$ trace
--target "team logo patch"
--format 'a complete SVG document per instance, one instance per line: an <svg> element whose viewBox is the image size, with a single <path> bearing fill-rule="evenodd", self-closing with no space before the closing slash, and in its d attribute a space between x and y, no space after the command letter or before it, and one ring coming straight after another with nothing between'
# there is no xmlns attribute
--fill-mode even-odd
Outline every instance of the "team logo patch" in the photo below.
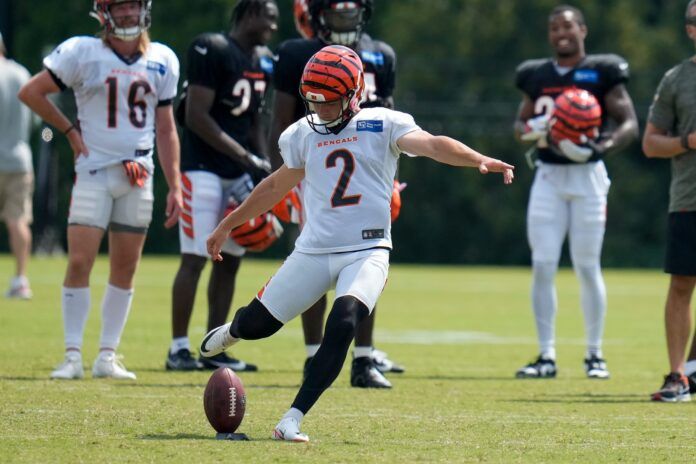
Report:
<svg viewBox="0 0 696 464"><path fill-rule="evenodd" d="M384 238L384 229L372 229L370 230L363 230L362 232L362 236L363 240L377 239L381 239Z"/></svg>
<svg viewBox="0 0 696 464"><path fill-rule="evenodd" d="M384 54L380 52L361 51L361 58L363 62L367 62L372 64L376 66L384 66Z"/></svg>
<svg viewBox="0 0 696 464"><path fill-rule="evenodd" d="M599 83L599 75L598 71L589 69L579 69L574 72L573 79L575 82L594 83Z"/></svg>
<svg viewBox="0 0 696 464"><path fill-rule="evenodd" d="M362 120L357 122L357 131L379 132L383 132L383 121L379 120Z"/></svg>
<svg viewBox="0 0 696 464"><path fill-rule="evenodd" d="M273 74L274 68L274 63L272 58L267 56L262 56L260 59L260 66L263 71L268 74Z"/></svg>
<svg viewBox="0 0 696 464"><path fill-rule="evenodd" d="M162 76L166 74L167 67L163 64L153 61L148 61L147 64L147 69L158 73Z"/></svg>

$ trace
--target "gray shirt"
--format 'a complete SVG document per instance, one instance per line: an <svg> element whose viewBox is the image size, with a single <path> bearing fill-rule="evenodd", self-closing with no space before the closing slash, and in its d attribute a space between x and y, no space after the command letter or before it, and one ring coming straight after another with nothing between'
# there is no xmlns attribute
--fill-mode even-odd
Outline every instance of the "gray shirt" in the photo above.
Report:
<svg viewBox="0 0 696 464"><path fill-rule="evenodd" d="M29 80L30 74L24 67L14 61L0 56L0 172L10 173L17 172L32 172L32 157L30 147L28 143L32 118L30 109L22 104L17 97L18 92L23 84Z"/></svg>
<svg viewBox="0 0 696 464"><path fill-rule="evenodd" d="M696 131L696 64L690 58L669 70L664 76L656 92L649 114L648 121L660 129L665 130L672 136L678 136ZM671 159L671 179L669 212L696 211L696 150L690 150Z"/></svg>

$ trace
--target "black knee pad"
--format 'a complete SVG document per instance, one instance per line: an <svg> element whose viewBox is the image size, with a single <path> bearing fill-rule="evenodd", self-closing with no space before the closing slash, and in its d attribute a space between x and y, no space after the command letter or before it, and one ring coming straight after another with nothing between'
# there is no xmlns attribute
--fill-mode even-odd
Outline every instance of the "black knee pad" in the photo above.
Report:
<svg viewBox="0 0 696 464"><path fill-rule="evenodd" d="M278 321L258 299L254 298L250 304L239 309L235 314L230 331L233 336L246 340L255 340L269 337L275 333L283 326L282 322Z"/></svg>

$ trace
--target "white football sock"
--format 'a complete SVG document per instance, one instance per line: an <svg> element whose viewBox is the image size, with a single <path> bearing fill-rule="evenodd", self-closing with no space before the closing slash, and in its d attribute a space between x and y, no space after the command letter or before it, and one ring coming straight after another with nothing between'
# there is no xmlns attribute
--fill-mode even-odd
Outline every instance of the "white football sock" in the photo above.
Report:
<svg viewBox="0 0 696 464"><path fill-rule="evenodd" d="M131 289L121 289L108 284L107 285L102 304L102 326L100 342L100 349L116 351L130 310L134 291Z"/></svg>
<svg viewBox="0 0 696 464"><path fill-rule="evenodd" d="M532 304L537 330L538 340L540 348L540 352L544 358L555 360L555 318L557 307L557 297L554 281L557 270L557 263L547 262L535 262L533 264Z"/></svg>
<svg viewBox="0 0 696 464"><path fill-rule="evenodd" d="M574 268L580 281L580 286L581 304L584 314L588 357L594 354L598 357L602 358L602 339L604 330L606 309L606 290L599 263L594 265L579 265Z"/></svg>
<svg viewBox="0 0 696 464"><path fill-rule="evenodd" d="M309 345L305 345L307 357L311 357L315 356L318 350L319 350L320 344L313 344Z"/></svg>
<svg viewBox="0 0 696 464"><path fill-rule="evenodd" d="M684 371L685 375L689 376L694 373L696 373L696 360L690 360L685 363Z"/></svg>
<svg viewBox="0 0 696 464"><path fill-rule="evenodd" d="M188 336L184 337L178 337L173 339L170 348L170 353L175 354L182 349L186 349L190 351L190 342Z"/></svg>
<svg viewBox="0 0 696 464"><path fill-rule="evenodd" d="M304 415L299 409L292 407L285 413L281 420L289 417L294 418L299 422L297 423L301 423L302 419L303 419Z"/></svg>
<svg viewBox="0 0 696 464"><path fill-rule="evenodd" d="M372 346L355 346L353 352L354 354L354 358L369 357L371 357L372 353Z"/></svg>
<svg viewBox="0 0 696 464"><path fill-rule="evenodd" d="M79 288L72 288L62 287L62 308L64 327L64 337L66 350L75 350L80 351L82 346L84 329L90 308L90 291L89 287Z"/></svg>

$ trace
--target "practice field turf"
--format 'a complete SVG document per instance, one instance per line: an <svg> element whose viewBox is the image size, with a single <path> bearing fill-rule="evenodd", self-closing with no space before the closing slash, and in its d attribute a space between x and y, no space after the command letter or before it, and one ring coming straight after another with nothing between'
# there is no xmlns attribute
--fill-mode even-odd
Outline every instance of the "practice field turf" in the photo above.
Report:
<svg viewBox="0 0 696 464"><path fill-rule="evenodd" d="M408 368L403 375L389 375L395 387L390 391L367 391L349 388L349 362L335 383L306 418L302 426L312 441L308 444L277 443L269 439L274 425L292 401L299 384L304 355L299 321L294 321L269 340L239 343L234 354L260 365L260 372L241 375L247 391L247 414L240 430L248 434L252 442L216 442L202 408L202 393L210 372L168 373L163 368L170 337L170 288L177 265L177 259L145 257L138 272L134 306L120 347L126 366L138 374L138 381L92 380L89 369L97 351L100 316L99 305L108 269L105 257L100 258L93 274L93 308L88 322L84 351L87 378L81 381L49 381L49 372L62 359L62 324L59 292L65 265L64 259L33 259L30 272L35 298L29 302L0 300L0 338L4 352L0 360L0 462L232 462L352 462L370 463L421 462L624 462L689 461L696 455L696 402L675 405L650 403L648 394L660 386L667 364L662 314L667 278L659 271L606 271L609 305L605 349L613 379L606 381L586 380L582 367L584 333L576 280L568 269L559 275L558 354L559 377L554 380L514 380L514 371L536 354L535 332L529 304L530 270L515 268L392 266L389 282L379 306L377 346ZM242 265L234 307L247 303L280 263L248 260ZM201 284L190 334L194 346L201 340L205 325L205 287ZM8 256L0 256L0 283L6 283L14 266Z"/></svg>

